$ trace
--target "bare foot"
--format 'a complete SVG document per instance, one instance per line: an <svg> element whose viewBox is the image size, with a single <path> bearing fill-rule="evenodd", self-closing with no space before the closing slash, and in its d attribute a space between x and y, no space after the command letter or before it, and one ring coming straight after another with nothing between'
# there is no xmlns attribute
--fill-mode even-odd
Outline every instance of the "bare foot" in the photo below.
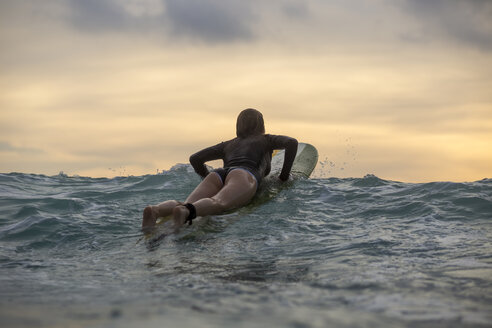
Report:
<svg viewBox="0 0 492 328"><path fill-rule="evenodd" d="M151 206L147 206L144 210L143 212L142 227L142 231L147 232L149 232L155 225L157 217L156 216L153 211Z"/></svg>
<svg viewBox="0 0 492 328"><path fill-rule="evenodd" d="M189 210L184 206L177 206L173 209L173 213L174 227L175 232L178 232L181 227L184 223L186 219L189 215Z"/></svg>

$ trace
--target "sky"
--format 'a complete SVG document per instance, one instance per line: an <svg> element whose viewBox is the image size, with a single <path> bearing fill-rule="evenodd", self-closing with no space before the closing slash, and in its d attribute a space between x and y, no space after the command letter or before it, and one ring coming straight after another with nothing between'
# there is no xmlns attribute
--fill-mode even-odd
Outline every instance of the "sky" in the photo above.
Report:
<svg viewBox="0 0 492 328"><path fill-rule="evenodd" d="M473 181L492 177L492 4L490 0L302 0L261 1L257 0L0 0L0 172L18 172L55 175L62 171L69 175L100 177L153 174L188 161L189 156L200 149L235 137L235 121L241 109L253 107L264 114L267 133L288 135L316 146L320 156L315 177L362 177L369 173L385 179L409 182L447 181Z"/></svg>

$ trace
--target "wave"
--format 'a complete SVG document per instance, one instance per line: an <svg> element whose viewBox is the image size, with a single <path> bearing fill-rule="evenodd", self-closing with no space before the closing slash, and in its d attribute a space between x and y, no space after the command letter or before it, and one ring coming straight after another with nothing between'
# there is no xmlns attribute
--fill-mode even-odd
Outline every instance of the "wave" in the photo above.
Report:
<svg viewBox="0 0 492 328"><path fill-rule="evenodd" d="M30 241L36 243L43 239L51 246L81 239L93 240L100 233L113 235L137 233L142 209L148 204L154 204L167 199L184 199L200 181L190 166L182 164L154 175L107 178L71 177L62 174L51 176L18 173L0 174L0 240L11 241ZM360 220L360 224L373 220L385 219L408 224L429 220L448 221L457 220L463 222L490 220L492 211L492 179L466 183L444 182L418 183L407 183L385 180L372 175L367 175L362 178L301 179L285 189L272 184L264 186L247 213L253 212L260 217L270 217L272 222L280 221L284 224L285 215L296 218L310 215L312 219L305 228L309 229L312 224L315 230L321 226L327 228L330 233L344 227L342 220ZM78 236L78 238L64 238L67 236Z"/></svg>
<svg viewBox="0 0 492 328"><path fill-rule="evenodd" d="M269 320L279 323L292 304L302 312L319 309L318 318L322 318L327 309L340 309L365 322L365 317L375 313L375 326L386 326L395 319L402 327L420 323L415 316L409 319L408 312L435 319L445 327L464 321L471 325L484 322L490 307L491 259L492 179L463 183L450 182L408 183L386 180L373 175L357 178L332 178L300 179L283 185L268 177L251 204L239 210L205 218L184 229L178 234L143 242L140 227L143 207L169 199L183 200L201 180L188 165L177 165L171 169L154 175L102 178L79 177L62 174L51 176L16 173L0 174L0 277L0 308L7 305L50 304L57 309L74 302L82 304L119 304L126 310L141 304L160 313L162 305L168 314L179 308L189 315L208 304L221 304L212 311L221 317L234 313L241 322L249 320L248 308L269 308ZM450 308L457 315L448 320Z"/></svg>

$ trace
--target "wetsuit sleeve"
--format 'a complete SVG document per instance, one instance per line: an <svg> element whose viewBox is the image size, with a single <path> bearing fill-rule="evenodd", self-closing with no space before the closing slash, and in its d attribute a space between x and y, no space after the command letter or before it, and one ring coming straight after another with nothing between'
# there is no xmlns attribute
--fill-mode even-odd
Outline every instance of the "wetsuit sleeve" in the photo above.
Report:
<svg viewBox="0 0 492 328"><path fill-rule="evenodd" d="M190 163L194 169L196 173L202 177L206 177L209 172L206 166L205 167L205 163L212 160L223 159L224 155L224 150L225 142L221 143L204 149L190 156Z"/></svg>
<svg viewBox="0 0 492 328"><path fill-rule="evenodd" d="M270 135L270 139L272 150L277 149L285 149L285 156L283 166L279 178L283 181L288 180L293 163L297 152L298 142L296 139L286 136L282 136Z"/></svg>

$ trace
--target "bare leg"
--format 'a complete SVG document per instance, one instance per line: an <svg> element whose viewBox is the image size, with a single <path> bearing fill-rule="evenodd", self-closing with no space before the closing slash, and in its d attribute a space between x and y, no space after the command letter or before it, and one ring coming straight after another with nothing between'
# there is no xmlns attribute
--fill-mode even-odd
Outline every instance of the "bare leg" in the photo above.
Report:
<svg viewBox="0 0 492 328"><path fill-rule="evenodd" d="M182 203L174 200L169 200L156 205L148 206L143 210L142 229L147 230L154 226L158 217L163 217L171 215L174 208Z"/></svg>
<svg viewBox="0 0 492 328"><path fill-rule="evenodd" d="M223 186L223 184L221 180L217 174L212 172L208 174L205 178L195 189L187 198L185 202L188 203L192 203L197 201L201 199L211 197L215 195L220 191Z"/></svg>
<svg viewBox="0 0 492 328"><path fill-rule="evenodd" d="M156 225L155 224L158 217L165 217L171 215L175 207L184 203L173 200L169 200L156 205L148 206L144 209L142 223L142 230L149 230ZM222 187L222 182L216 173L211 173L203 180L187 198L185 202L193 202L202 198L210 197L216 194Z"/></svg>
<svg viewBox="0 0 492 328"><path fill-rule="evenodd" d="M251 174L243 170L238 169L230 172L226 179L224 186L218 193L210 197L198 199L193 202L190 195L188 202L192 202L196 209L197 216L201 216L219 214L227 210L243 206L247 204L253 197L256 191L256 181L251 175ZM176 230L180 227L188 216L189 212L187 208L183 206L176 206L173 211L173 217Z"/></svg>

